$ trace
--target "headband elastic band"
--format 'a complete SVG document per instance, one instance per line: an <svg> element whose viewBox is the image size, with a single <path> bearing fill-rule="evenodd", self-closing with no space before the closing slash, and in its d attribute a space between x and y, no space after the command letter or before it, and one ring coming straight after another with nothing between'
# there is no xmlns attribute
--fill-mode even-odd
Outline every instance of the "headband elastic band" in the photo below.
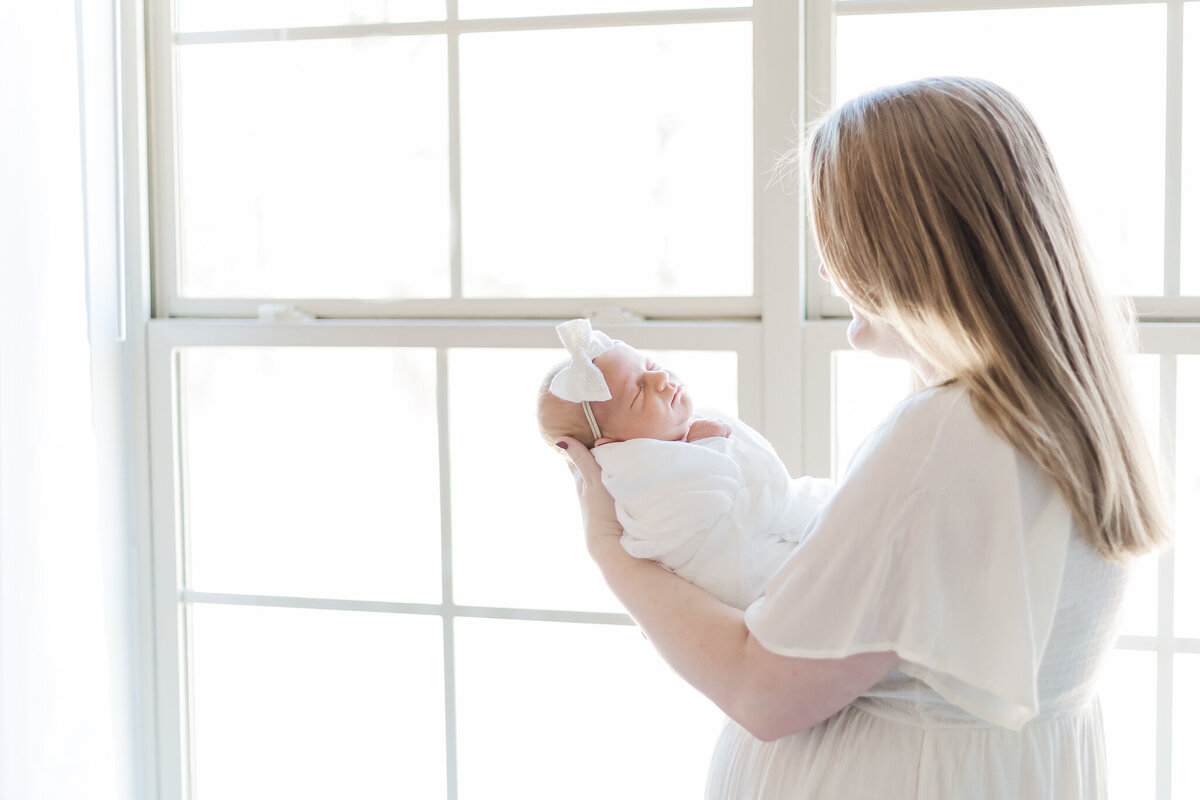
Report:
<svg viewBox="0 0 1200 800"><path fill-rule="evenodd" d="M583 410L595 440L599 440L601 437L600 429L591 408L590 401L581 401Z"/></svg>

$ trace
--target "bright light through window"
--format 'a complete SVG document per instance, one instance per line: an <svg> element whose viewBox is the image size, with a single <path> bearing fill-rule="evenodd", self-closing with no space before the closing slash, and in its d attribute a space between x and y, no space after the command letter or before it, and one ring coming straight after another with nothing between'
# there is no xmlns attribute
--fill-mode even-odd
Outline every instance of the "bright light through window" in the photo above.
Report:
<svg viewBox="0 0 1200 800"><path fill-rule="evenodd" d="M183 352L181 375L182 474L187 499L184 535L189 588L197 591L409 602L438 602L441 597L440 566L441 533L433 351L429 349L339 348L213 348L189 348Z"/></svg>
<svg viewBox="0 0 1200 800"><path fill-rule="evenodd" d="M197 799L258 800L269 797L321 800L336 797L371 798L436 798L445 796L445 756L441 622L438 618L325 610L198 605L190 608L194 763Z"/></svg>
<svg viewBox="0 0 1200 800"><path fill-rule="evenodd" d="M1108 290L1115 294L1160 295L1163 285L1163 232L1165 97L1162 54L1166 14L1164 5L1135 5L871 15L839 17L837 25L837 97L844 100L877 86L933 75L963 75L991 79L1014 93L1028 108L1047 139Z"/></svg>
<svg viewBox="0 0 1200 800"><path fill-rule="evenodd" d="M463 800L491 800L499 795L497 786L510 787L522 798L597 800L701 797L710 753L722 718L717 709L666 667L636 628L543 622L466 619L457 624L457 652L461 666L458 690L461 712L459 719L460 762L463 766L459 797Z"/></svg>
<svg viewBox="0 0 1200 800"><path fill-rule="evenodd" d="M461 40L463 256L464 295L477 297L747 295L753 291L750 28L747 23L469 34Z"/></svg>
<svg viewBox="0 0 1200 800"><path fill-rule="evenodd" d="M179 49L180 203L182 274L181 295L197 297L436 297L450 294L449 245L450 218L447 133L446 44L444 37L409 37L192 45Z"/></svg>

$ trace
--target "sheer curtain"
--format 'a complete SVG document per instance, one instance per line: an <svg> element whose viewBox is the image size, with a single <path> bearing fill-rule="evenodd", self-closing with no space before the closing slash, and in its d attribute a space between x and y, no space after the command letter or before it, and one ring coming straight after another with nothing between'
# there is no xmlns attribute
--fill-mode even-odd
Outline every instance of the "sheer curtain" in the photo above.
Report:
<svg viewBox="0 0 1200 800"><path fill-rule="evenodd" d="M88 167L84 42L91 41L107 52L111 75L113 37L111 19L84 34L83 7L113 11L89 0L0 3L0 797L4 800L135 797L133 774L132 705L127 575L120 567L126 547L114 535L111 498L100 497L114 485L103 473L124 471L112 462L100 467L93 385L93 350L89 343L88 262L116 265L116 155ZM89 206L87 177L106 176L112 188ZM90 219L114 220L108 238L89 236ZM114 121L112 92L101 92L96 108ZM89 260L89 241L102 242L93 255Z"/></svg>

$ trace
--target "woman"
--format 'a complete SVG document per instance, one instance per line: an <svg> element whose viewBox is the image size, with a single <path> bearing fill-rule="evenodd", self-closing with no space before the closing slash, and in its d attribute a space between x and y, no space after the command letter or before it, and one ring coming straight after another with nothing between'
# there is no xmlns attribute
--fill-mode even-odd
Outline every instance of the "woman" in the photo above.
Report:
<svg viewBox="0 0 1200 800"><path fill-rule="evenodd" d="M588 549L612 589L668 662L730 716L713 757L707 794L713 798L1098 798L1106 793L1103 729L1094 689L1100 662L1113 643L1129 559L1167 540L1152 463L1130 400L1119 335L1087 264L1085 249L1048 150L1027 112L1010 94L986 81L952 78L912 82L859 97L831 113L814 132L808 145L809 207L826 275L852 305L849 339L854 347L908 360L928 387L904 401L860 448L844 480L796 554L743 615L648 561L631 558L619 545L620 530L590 454L572 439L561 442L577 468Z"/></svg>

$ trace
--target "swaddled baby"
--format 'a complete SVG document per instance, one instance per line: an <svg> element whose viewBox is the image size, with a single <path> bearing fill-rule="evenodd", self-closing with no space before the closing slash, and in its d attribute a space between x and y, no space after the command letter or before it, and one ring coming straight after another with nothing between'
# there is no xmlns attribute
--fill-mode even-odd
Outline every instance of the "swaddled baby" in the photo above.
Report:
<svg viewBox="0 0 1200 800"><path fill-rule="evenodd" d="M538 420L543 437L552 444L566 434L589 446L602 471L602 481L615 500L618 518L624 528L621 543L632 556L655 560L728 604L743 609L760 596L766 582L792 553L806 528L833 494L833 481L810 478L792 479L767 440L740 420L715 413L694 414L692 397L678 377L627 344L594 330L586 319L559 324L558 332L571 357L550 370L538 392Z"/></svg>

